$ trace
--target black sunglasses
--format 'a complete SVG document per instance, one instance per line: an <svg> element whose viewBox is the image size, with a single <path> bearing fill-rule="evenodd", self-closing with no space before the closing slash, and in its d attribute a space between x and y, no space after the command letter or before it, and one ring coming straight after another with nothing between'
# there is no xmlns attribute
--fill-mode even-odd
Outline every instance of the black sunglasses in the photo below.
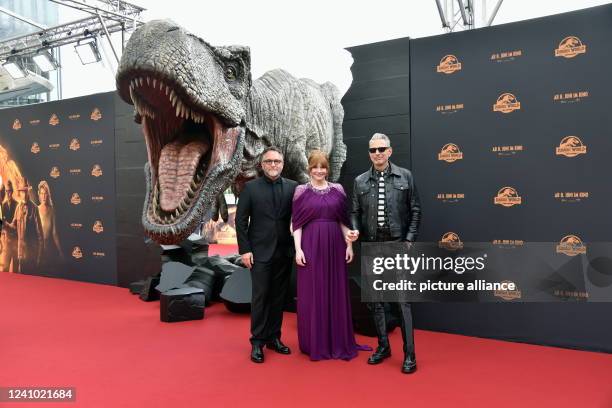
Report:
<svg viewBox="0 0 612 408"><path fill-rule="evenodd" d="M389 147L380 147L376 148L370 148L368 149L370 153L376 153L378 150L378 153L382 153L386 151Z"/></svg>

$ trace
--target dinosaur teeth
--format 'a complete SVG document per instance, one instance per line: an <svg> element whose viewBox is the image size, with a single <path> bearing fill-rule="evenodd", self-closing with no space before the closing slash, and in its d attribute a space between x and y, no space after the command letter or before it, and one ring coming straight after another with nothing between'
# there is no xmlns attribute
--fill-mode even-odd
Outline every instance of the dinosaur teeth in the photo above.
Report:
<svg viewBox="0 0 612 408"><path fill-rule="evenodd" d="M130 97L132 101L135 105L136 100L133 87L131 85L129 89L130 95Z"/></svg>
<svg viewBox="0 0 612 408"><path fill-rule="evenodd" d="M188 208L188 202L187 204L186 199L183 199L179 206L180 211L183 212ZM177 211L178 213L178 210Z"/></svg>
<svg viewBox="0 0 612 408"><path fill-rule="evenodd" d="M154 77L153 82L153 88L156 89L157 81Z"/></svg>

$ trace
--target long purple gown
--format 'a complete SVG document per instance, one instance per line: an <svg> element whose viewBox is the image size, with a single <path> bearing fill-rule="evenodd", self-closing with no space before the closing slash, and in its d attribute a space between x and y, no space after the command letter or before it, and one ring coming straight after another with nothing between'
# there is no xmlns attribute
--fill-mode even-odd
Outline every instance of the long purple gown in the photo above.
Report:
<svg viewBox="0 0 612 408"><path fill-rule="evenodd" d="M349 360L357 356L357 350L366 350L370 348L357 345L354 336L348 287L347 268L345 257L346 246L340 224L349 225L346 204L347 198L341 185L330 183L326 190L315 189L309 184L298 186L295 190L292 213L292 221L293 231L302 228L301 246L306 258L306 266L297 268L297 313L299 346L302 352L309 355L311 360L338 359Z"/></svg>

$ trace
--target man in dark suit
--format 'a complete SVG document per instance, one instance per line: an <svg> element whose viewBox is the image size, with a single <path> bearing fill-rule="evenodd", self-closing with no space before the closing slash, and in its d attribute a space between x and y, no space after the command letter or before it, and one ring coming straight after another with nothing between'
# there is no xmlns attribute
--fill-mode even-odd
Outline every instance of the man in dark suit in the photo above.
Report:
<svg viewBox="0 0 612 408"><path fill-rule="evenodd" d="M281 177L283 166L283 154L277 147L267 147L262 154L260 161L264 176L246 183L239 197L236 215L236 226L239 249L244 264L251 270L252 284L251 323L251 360L261 364L264 360L263 345L282 354L290 354L290 349L280 341L284 302L288 286L293 256L293 244L290 232L291 209L293 196L297 183Z"/></svg>

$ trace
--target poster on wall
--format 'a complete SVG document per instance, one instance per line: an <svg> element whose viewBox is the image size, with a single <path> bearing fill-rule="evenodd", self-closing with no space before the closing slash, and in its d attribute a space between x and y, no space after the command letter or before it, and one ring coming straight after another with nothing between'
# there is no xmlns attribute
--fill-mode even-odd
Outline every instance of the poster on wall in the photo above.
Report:
<svg viewBox="0 0 612 408"><path fill-rule="evenodd" d="M116 279L116 257L115 252L114 107L112 94L101 94L55 102L19 107L0 111L0 208L3 225L0 241L0 270L4 272L59 277L98 283L114 283Z"/></svg>

